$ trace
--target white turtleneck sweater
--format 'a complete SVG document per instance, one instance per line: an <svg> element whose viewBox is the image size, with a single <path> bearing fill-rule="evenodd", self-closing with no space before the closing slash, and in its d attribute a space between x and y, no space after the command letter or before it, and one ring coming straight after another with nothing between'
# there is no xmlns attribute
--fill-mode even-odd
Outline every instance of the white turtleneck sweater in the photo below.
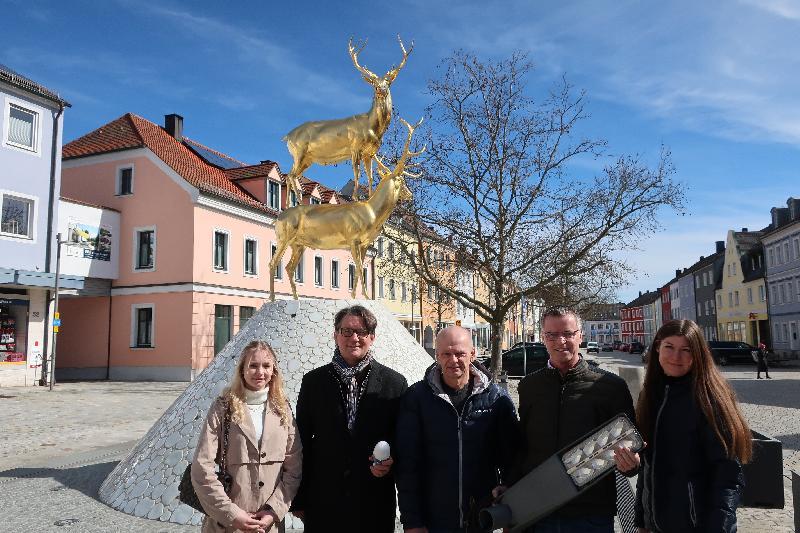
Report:
<svg viewBox="0 0 800 533"><path fill-rule="evenodd" d="M267 402L269 387L265 387L265 389L261 391L252 391L248 389L245 389L245 399L246 405L254 426L257 440L260 443L263 432L263 417Z"/></svg>

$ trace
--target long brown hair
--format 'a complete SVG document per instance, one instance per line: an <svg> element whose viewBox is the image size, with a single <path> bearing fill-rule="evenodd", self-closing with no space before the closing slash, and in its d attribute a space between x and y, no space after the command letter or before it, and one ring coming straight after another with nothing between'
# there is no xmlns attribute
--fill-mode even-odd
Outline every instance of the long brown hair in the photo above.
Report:
<svg viewBox="0 0 800 533"><path fill-rule="evenodd" d="M636 413L638 425L646 440L652 441L654 431L657 394L666 384L666 376L657 357L661 340L673 336L681 336L686 339L692 356L691 379L694 398L717 437L722 444L728 457L737 459L742 463L748 463L752 456L752 446L750 429L738 406L735 392L717 368L701 330L695 322L688 320L673 320L664 324L658 331L647 355L648 360L643 387L638 399Z"/></svg>
<svg viewBox="0 0 800 533"><path fill-rule="evenodd" d="M255 340L245 345L236 367L230 385L223 390L222 396L230 401L231 409L231 419L238 424L242 422L246 409L244 371L254 353L261 350L268 352L273 357L273 373L269 383L268 400L269 406L279 415L282 425L289 425L289 408L285 393L276 355L270 345L263 341Z"/></svg>

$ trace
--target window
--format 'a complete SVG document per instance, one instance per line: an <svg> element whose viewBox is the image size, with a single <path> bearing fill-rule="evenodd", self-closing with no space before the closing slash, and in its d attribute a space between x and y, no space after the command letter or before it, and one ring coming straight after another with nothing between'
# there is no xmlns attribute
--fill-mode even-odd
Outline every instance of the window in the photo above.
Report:
<svg viewBox="0 0 800 533"><path fill-rule="evenodd" d="M289 206L292 207L298 205L298 201L297 196L295 191L291 191L289 197Z"/></svg>
<svg viewBox="0 0 800 533"><path fill-rule="evenodd" d="M396 299L395 288L395 280L393 279L389 279L389 297L392 301Z"/></svg>
<svg viewBox="0 0 800 533"><path fill-rule="evenodd" d="M227 271L228 267L228 233L223 231L214 231L213 268L216 270Z"/></svg>
<svg viewBox="0 0 800 533"><path fill-rule="evenodd" d="M792 299L792 283L793 282L789 281L786 284L787 292L786 301L791 303Z"/></svg>
<svg viewBox="0 0 800 533"><path fill-rule="evenodd" d="M255 312L255 307L244 306L240 306L239 311L239 330L243 329L250 318L252 318Z"/></svg>
<svg viewBox="0 0 800 533"><path fill-rule="evenodd" d="M759 300L762 302L766 300L766 291L764 286L762 285L760 286L759 287Z"/></svg>
<svg viewBox="0 0 800 533"><path fill-rule="evenodd" d="M393 261L395 253L394 243L390 242L388 245L388 258Z"/></svg>
<svg viewBox="0 0 800 533"><path fill-rule="evenodd" d="M364 287L368 287L368 280L367 282L368 276L367 277L368 271L366 267L364 267L362 273L362 282L364 285Z"/></svg>
<svg viewBox="0 0 800 533"><path fill-rule="evenodd" d="M257 240L246 238L244 242L244 268L245 274L252 275L257 275L257 262L258 264L257 255Z"/></svg>
<svg viewBox="0 0 800 533"><path fill-rule="evenodd" d="M800 258L800 238L796 238L793 240L794 248L794 258L796 259Z"/></svg>
<svg viewBox="0 0 800 533"><path fill-rule="evenodd" d="M154 304L137 304L132 306L131 348L150 348L154 347Z"/></svg>
<svg viewBox="0 0 800 533"><path fill-rule="evenodd" d="M401 282L401 299L402 303L407 301L407 286L405 281Z"/></svg>
<svg viewBox="0 0 800 533"><path fill-rule="evenodd" d="M729 292L728 295L728 305L729 307L733 307L733 296L732 292Z"/></svg>
<svg viewBox="0 0 800 533"><path fill-rule="evenodd" d="M303 252L297 265L295 271L295 281L303 284L304 276L304 258L305 252Z"/></svg>
<svg viewBox="0 0 800 533"><path fill-rule="evenodd" d="M6 194L2 194L2 218L0 224L0 234L20 238L33 239L33 234L34 208L35 204L33 199L19 197Z"/></svg>
<svg viewBox="0 0 800 533"><path fill-rule="evenodd" d="M348 268L348 289L352 291L354 289L355 285L355 275L356 277L355 265L349 263Z"/></svg>
<svg viewBox="0 0 800 533"><path fill-rule="evenodd" d="M433 288L429 283L427 286L427 296L428 300L433 300Z"/></svg>
<svg viewBox="0 0 800 533"><path fill-rule="evenodd" d="M377 241L377 253L378 257L383 257L384 253L384 241L383 237L379 237Z"/></svg>
<svg viewBox="0 0 800 533"><path fill-rule="evenodd" d="M735 307L740 305L739 295L739 291L738 290L734 292Z"/></svg>
<svg viewBox="0 0 800 533"><path fill-rule="evenodd" d="M785 285L781 284L780 285L779 287L780 291L779 303L783 303L787 301L786 300Z"/></svg>
<svg viewBox="0 0 800 533"><path fill-rule="evenodd" d="M215 304L214 327L214 354L219 354L232 337L232 306L228 305L223 305Z"/></svg>
<svg viewBox="0 0 800 533"><path fill-rule="evenodd" d="M134 268L137 270L150 270L154 269L155 257L155 230L150 228L142 228L135 231L135 243L136 249L135 258L135 264Z"/></svg>
<svg viewBox="0 0 800 533"><path fill-rule="evenodd" d="M276 266L275 271L273 274L274 278L279 280L282 279L282 270L283 272L282 263L281 259ZM273 243L271 245L271 260L275 257L277 250L277 245Z"/></svg>
<svg viewBox="0 0 800 533"><path fill-rule="evenodd" d="M384 277L379 275L378 280L378 294L379 298L384 298Z"/></svg>
<svg viewBox="0 0 800 533"><path fill-rule="evenodd" d="M9 103L7 118L7 128L5 140L6 145L32 152L38 152L39 132L39 113L14 104Z"/></svg>
<svg viewBox="0 0 800 533"><path fill-rule="evenodd" d="M702 316L702 308L701 303L698 302L697 305L697 315L698 317Z"/></svg>
<svg viewBox="0 0 800 533"><path fill-rule="evenodd" d="M314 256L314 282L316 286L323 286L323 258L319 256Z"/></svg>
<svg viewBox="0 0 800 533"><path fill-rule="evenodd" d="M319 205L322 203L320 198L314 197L310 197L309 204L312 205Z"/></svg>
<svg viewBox="0 0 800 533"><path fill-rule="evenodd" d="M768 251L768 266L775 266L775 259L774 248L770 248Z"/></svg>
<svg viewBox="0 0 800 533"><path fill-rule="evenodd" d="M331 260L331 288L339 288L339 260Z"/></svg>
<svg viewBox="0 0 800 533"><path fill-rule="evenodd" d="M786 258L786 262L789 262L791 259L790 249L788 241L786 242L785 242L783 246L784 250L784 254Z"/></svg>
<svg viewBox="0 0 800 533"><path fill-rule="evenodd" d="M269 207L275 210L279 210L280 201L279 203L280 195L280 186L277 182L270 180L268 183L268 201Z"/></svg>
<svg viewBox="0 0 800 533"><path fill-rule="evenodd" d="M700 280L701 282L700 276L696 276L698 277L695 277L695 288L700 288Z"/></svg>
<svg viewBox="0 0 800 533"><path fill-rule="evenodd" d="M127 166L125 167L121 167L117 169L116 194L121 196L133 194L133 174L134 170L132 166Z"/></svg>
<svg viewBox="0 0 800 533"><path fill-rule="evenodd" d="M747 300L748 304L752 304L753 302L753 293L752 288L749 287L747 290Z"/></svg>

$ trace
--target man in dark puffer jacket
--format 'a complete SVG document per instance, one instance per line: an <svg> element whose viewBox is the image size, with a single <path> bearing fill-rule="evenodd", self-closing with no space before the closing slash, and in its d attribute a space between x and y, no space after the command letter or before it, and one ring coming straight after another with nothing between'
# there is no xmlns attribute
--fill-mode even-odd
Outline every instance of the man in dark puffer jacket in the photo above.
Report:
<svg viewBox="0 0 800 533"><path fill-rule="evenodd" d="M491 502L493 488L503 483L517 450L518 434L516 413L511 399L489 380L489 376L472 364L476 356L469 331L459 327L449 327L438 334L436 345L436 363L429 367L423 380L411 386L401 400L396 434L395 471L402 522L406 532L426 530L430 533L456 533L477 530L477 511Z"/></svg>
<svg viewBox="0 0 800 533"><path fill-rule="evenodd" d="M563 308L550 308L543 314L542 323L546 345L550 356L547 367L529 375L519 383L520 426L523 436L522 452L514 478L521 478L551 456L618 414L623 413L635 421L632 398L626 383L622 378L587 363L578 352L582 340L581 321L574 311ZM558 510L538 522L530 531L537 533L561 532L566 533L613 532L613 518L616 514L616 488L614 475L609 475Z"/></svg>

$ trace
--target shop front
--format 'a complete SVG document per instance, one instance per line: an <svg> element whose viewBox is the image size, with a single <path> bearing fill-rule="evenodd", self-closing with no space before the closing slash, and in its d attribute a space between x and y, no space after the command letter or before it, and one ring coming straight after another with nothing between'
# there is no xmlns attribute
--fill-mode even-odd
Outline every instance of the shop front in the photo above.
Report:
<svg viewBox="0 0 800 533"><path fill-rule="evenodd" d="M0 365L7 367L20 366L24 367L27 360L27 338L29 302L27 296L15 295L6 295L0 294Z"/></svg>

